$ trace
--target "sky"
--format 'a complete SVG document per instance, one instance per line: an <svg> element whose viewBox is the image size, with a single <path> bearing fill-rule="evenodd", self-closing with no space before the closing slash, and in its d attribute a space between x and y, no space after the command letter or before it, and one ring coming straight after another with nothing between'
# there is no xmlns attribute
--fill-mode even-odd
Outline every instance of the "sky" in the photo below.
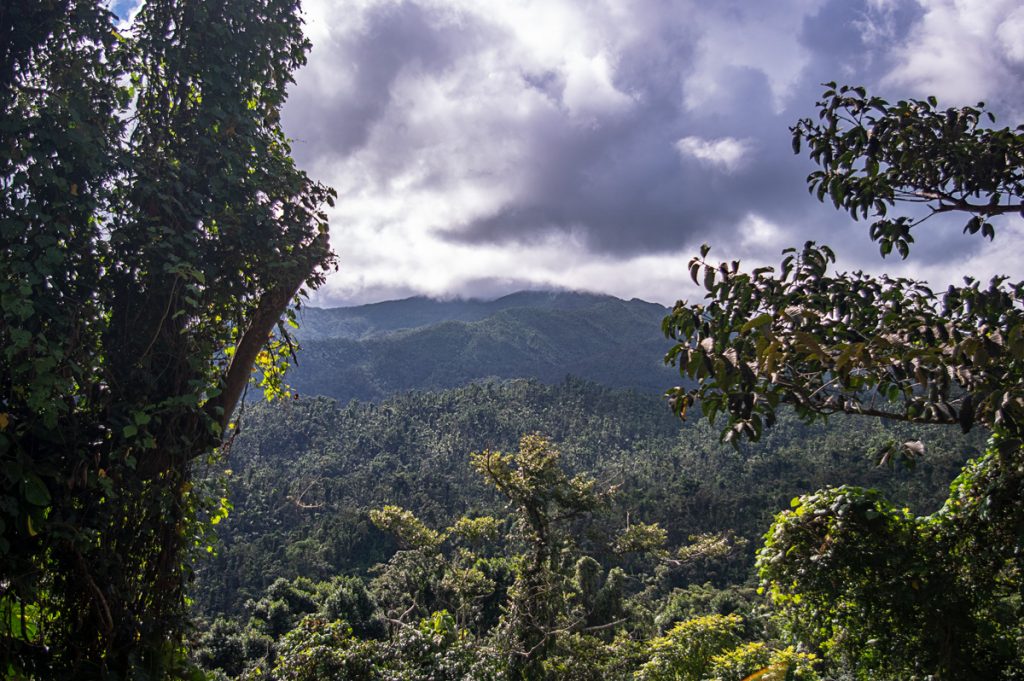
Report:
<svg viewBox="0 0 1024 681"><path fill-rule="evenodd" d="M984 278L1000 272L1024 279L1024 219L1000 218L994 243L961 234L964 220L929 220L908 260L881 259L864 222L856 223L808 194L805 182L812 163L792 153L789 126L811 114L827 80L863 86L891 100L936 95L944 107L986 102L1004 126L1024 122L1024 2L1011 0L304 0L305 25L313 46L307 66L299 71L282 117L298 165L339 193L330 215L332 244L341 264L310 302L322 306L352 305L417 295L490 298L523 289L568 288L667 303L700 295L688 278L687 263L703 243L711 244L711 259L740 259L746 267L778 263L780 250L814 239L837 250L840 270L887 271L945 285L968 273Z"/></svg>

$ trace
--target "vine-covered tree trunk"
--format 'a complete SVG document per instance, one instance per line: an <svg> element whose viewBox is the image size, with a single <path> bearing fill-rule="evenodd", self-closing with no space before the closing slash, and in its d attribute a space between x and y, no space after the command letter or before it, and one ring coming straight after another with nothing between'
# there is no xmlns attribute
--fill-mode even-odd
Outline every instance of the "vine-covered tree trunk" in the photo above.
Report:
<svg viewBox="0 0 1024 681"><path fill-rule="evenodd" d="M317 286L332 261L322 208L334 195L295 168L278 122L286 87L308 48L294 0L239 3L228 0L150 0L128 29L119 32L103 4L89 0L22 4L0 10L0 69L0 428L0 668L16 676L158 678L182 674L186 587L195 550L207 545L208 517L221 511L216 498L195 486L191 469L218 448L254 367L261 369L265 388L275 390L289 345L280 320L303 286Z"/></svg>

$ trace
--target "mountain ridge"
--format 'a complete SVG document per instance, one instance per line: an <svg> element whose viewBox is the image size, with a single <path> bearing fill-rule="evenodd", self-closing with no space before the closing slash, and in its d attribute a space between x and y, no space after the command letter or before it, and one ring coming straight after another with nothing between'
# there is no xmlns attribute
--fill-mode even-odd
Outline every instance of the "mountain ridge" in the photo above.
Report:
<svg viewBox="0 0 1024 681"><path fill-rule="evenodd" d="M610 295L575 291L547 290L523 290L493 299L466 298L442 299L418 296L353 306L330 307L304 306L299 314L300 325L296 337L300 340L321 340L331 338L344 338L361 339L385 333L417 328L445 321L479 321L504 310L524 307L567 310L577 309L605 301L622 300ZM627 302L655 306L666 314L669 308L635 298Z"/></svg>
<svg viewBox="0 0 1024 681"><path fill-rule="evenodd" d="M661 331L661 322L669 308L636 299L626 301L609 295L555 291L522 291L493 300L440 301L419 297L345 308L303 308L298 337L297 365L288 371L287 380L299 393L325 395L340 400L379 400L404 391L444 389L486 379L533 378L552 385L571 375L611 387L637 389L646 392L662 392L678 382L678 375L661 360L669 346Z"/></svg>

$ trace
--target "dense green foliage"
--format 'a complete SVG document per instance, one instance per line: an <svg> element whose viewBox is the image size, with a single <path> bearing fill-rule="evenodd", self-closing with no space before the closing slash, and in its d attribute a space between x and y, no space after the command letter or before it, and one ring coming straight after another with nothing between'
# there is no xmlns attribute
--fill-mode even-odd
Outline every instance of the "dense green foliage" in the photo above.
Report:
<svg viewBox="0 0 1024 681"><path fill-rule="evenodd" d="M229 452L234 508L220 523L216 554L200 569L195 596L202 616L213 623L199 640L199 659L232 675L258 668L288 679L279 651L319 632L325 642L318 650L340 669L390 669L395 678L427 678L438 669L412 653L443 656L456 669L436 678L501 678L515 667L529 678L624 678L651 659L647 648L680 621L741 610L749 620L732 646L763 642L732 661L753 673L773 656L763 614L755 616L753 587L748 585L754 551L774 512L798 494L846 481L880 488L922 513L937 509L966 452L979 454L984 437L932 428L888 427L870 420L838 418L825 426L808 426L786 413L757 447L719 445L715 428L701 422L680 425L657 397L570 380L554 387L526 381L476 384L441 392L406 394L378 404L339 404L319 397L251 407ZM892 439L928 438L930 451L913 472L872 466L870 452ZM549 433L557 462L520 443L522 433ZM579 474L598 482L567 495L557 492ZM214 663L215 652L233 641L231 664ZM425 641L421 620L448 632ZM516 484L509 484L515 470L534 471ZM465 677L467 659L485 665ZM541 506L551 504L531 522L527 509ZM533 659L518 654L539 646ZM500 459L485 452L517 452ZM615 626L583 632L622 619Z"/></svg>
<svg viewBox="0 0 1024 681"><path fill-rule="evenodd" d="M160 678L180 671L192 550L206 543L204 517L217 513L217 503L192 483L192 463L215 450L255 363L275 377L268 337L302 284L317 286L331 260L320 206L334 195L295 169L277 120L293 70L303 62L307 47L293 0L147 2L129 29L120 34L104 4L91 0L5 4L0 16L0 288L0 674L6 676Z"/></svg>
<svg viewBox="0 0 1024 681"><path fill-rule="evenodd" d="M322 397L251 407L222 467L229 468L233 511L218 526L217 556L203 563L195 597L202 612L234 614L278 577L326 579L336 574L364 570L387 559L396 545L373 527L366 512L390 504L409 509L432 525L448 525L465 513L498 513L501 501L472 471L468 457L472 451L514 449L523 433L542 432L558 444L564 466L619 486L617 506L637 521L661 523L671 544L684 544L692 534L732 531L749 542L749 558L774 513L797 494L844 482L881 488L918 512L935 511L967 452L978 454L983 443L981 434L965 439L953 433L896 427L855 419L837 419L826 426L809 427L786 415L760 446L739 451L718 444L713 428L696 422L681 429L659 398L571 380L554 387L533 382L487 383L434 393L411 393L377 404L352 403L344 407ZM923 437L931 441L930 453L914 472L871 467L869 455L885 442ZM748 561L741 561L718 581L743 580Z"/></svg>
<svg viewBox="0 0 1024 681"><path fill-rule="evenodd" d="M756 439L780 403L792 404L806 419L842 411L917 422L959 425L966 432L976 423L1016 433L1024 416L1024 283L1009 284L1006 277L996 277L986 286L967 275L964 284L937 294L923 282L855 272L830 273L835 256L831 249L808 242L801 250L787 249L778 276L770 266L743 273L738 262L716 264L707 260L708 246L690 264L691 277L705 287L707 303L690 306L680 302L664 323L665 334L678 341L667 358L698 385L674 389L674 406L681 415L698 401L705 416L728 413L726 437L747 436ZM982 112L975 109L935 111L934 102L914 101L891 105L858 89L829 89L820 105L822 124L805 120L793 129L796 141L805 140L822 168L809 176L810 187L856 215L879 217L870 232L881 243L884 255L895 242L906 256L909 252L911 218L888 219L895 201L935 202L934 212L965 211L975 220L1018 210L1024 170L1024 138L1009 131L978 128ZM907 227L899 236L889 234L894 223Z"/></svg>
<svg viewBox="0 0 1024 681"><path fill-rule="evenodd" d="M299 335L302 342L297 364L287 375L287 380L299 394L326 395L347 403L348 399L376 400L409 390L428 390L454 387L485 378L534 378L549 383L559 383L569 374L616 387L626 387L661 393L673 384L673 372L661 362L665 342L657 328L667 309L655 304L587 294L524 292L486 303L478 301L434 301L416 299L334 310L305 310Z"/></svg>
<svg viewBox="0 0 1024 681"><path fill-rule="evenodd" d="M779 516L759 554L760 571L783 622L800 639L813 642L844 667L855 670L862 679L910 679L934 677L946 679L1024 679L1024 628L1021 621L1021 578L1018 557L1024 525L1020 512L1021 472L1002 470L994 450L973 461L952 485L950 498L939 512L922 517L892 506L879 492L846 486L831 488L794 500L794 509Z"/></svg>
<svg viewBox="0 0 1024 681"><path fill-rule="evenodd" d="M819 118L805 118L792 128L794 151L798 153L805 144L810 156L821 167L808 176L809 189L823 202L827 196L837 208L847 211L855 220L875 217L870 229L871 238L878 241L883 257L895 249L906 259L914 240L910 230L939 213L957 213L969 215L963 232L994 238L993 217L1019 214L1024 208L1024 127L995 129L983 125L996 120L983 106L941 109L936 99L898 101L894 105L881 98L869 96L864 89L830 83L819 104ZM920 204L927 209L920 214L889 217L896 202Z"/></svg>
<svg viewBox="0 0 1024 681"><path fill-rule="evenodd" d="M675 410L683 415L697 403L708 420L724 415L723 440L758 439L776 422L781 405L792 405L807 422L843 412L921 423L946 424L968 433L977 423L992 429L993 437L985 453L966 466L941 511L918 517L887 502L877 491L847 486L827 489L794 501L793 510L779 515L759 556L760 573L789 631L859 679L1015 679L1024 677L1024 412L1024 285L997 276L986 288L970 277L938 296L923 282L830 271L836 255L810 242L800 252L789 248L777 275L772 267L743 272L738 263L708 263L708 246L691 263L692 277L706 288L705 304L678 304L664 323L665 333L677 341L668 356L696 385L672 391ZM971 215L964 231L994 237L989 218L1021 209L1024 137L1010 131L982 128L982 107L938 111L934 100L888 103L857 88L829 88L819 105L820 123L806 119L793 128L796 151L805 141L820 168L808 177L811 190L858 217L875 216L870 237L880 241L883 256L893 248L908 257L912 217L888 217L896 202L926 202L934 213L958 211ZM894 442L878 451L879 460L914 462L925 450L921 441Z"/></svg>
<svg viewBox="0 0 1024 681"><path fill-rule="evenodd" d="M763 640L752 647L750 637L766 637L767 631L752 618L746 627L737 609L751 615L750 602L741 591L719 591L710 586L670 592L668 573L679 569L682 561L670 558L656 525L641 525L648 539L640 543L630 527L618 535L632 535L629 547L609 569L584 552L581 540L594 541L590 529L611 491L584 474L569 476L562 467L560 454L545 438L526 435L513 453L487 450L474 454L471 461L483 479L510 503L508 517L464 516L444 530L433 529L409 511L392 505L369 513L375 525L394 534L402 547L366 581L349 576L316 584L305 578L275 581L260 599L246 605L247 619L217 619L197 641L196 654L201 664L225 676L250 679L337 678L394 679L601 679L633 677L641 679L721 679L740 669L746 674L772 665L803 679L817 679L810 667L814 659ZM690 559L699 552L714 560L712 549L690 546ZM683 604L713 611L691 617Z"/></svg>

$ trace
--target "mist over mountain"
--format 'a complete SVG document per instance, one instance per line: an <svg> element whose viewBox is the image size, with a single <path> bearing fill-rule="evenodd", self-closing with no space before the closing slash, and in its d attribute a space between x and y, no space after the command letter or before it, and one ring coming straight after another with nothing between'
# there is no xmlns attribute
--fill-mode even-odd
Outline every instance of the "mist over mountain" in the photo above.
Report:
<svg viewBox="0 0 1024 681"><path fill-rule="evenodd" d="M571 374L606 386L661 393L678 382L678 374L661 360L669 345L659 328L668 308L636 299L627 301L610 296L571 292L524 291L493 300L436 300L420 297L345 308L323 309L312 307L302 309L297 337L301 345L295 366L287 373L287 381L298 393L325 395L340 400L379 400L404 391L443 389L491 378L531 378L553 385Z"/></svg>

